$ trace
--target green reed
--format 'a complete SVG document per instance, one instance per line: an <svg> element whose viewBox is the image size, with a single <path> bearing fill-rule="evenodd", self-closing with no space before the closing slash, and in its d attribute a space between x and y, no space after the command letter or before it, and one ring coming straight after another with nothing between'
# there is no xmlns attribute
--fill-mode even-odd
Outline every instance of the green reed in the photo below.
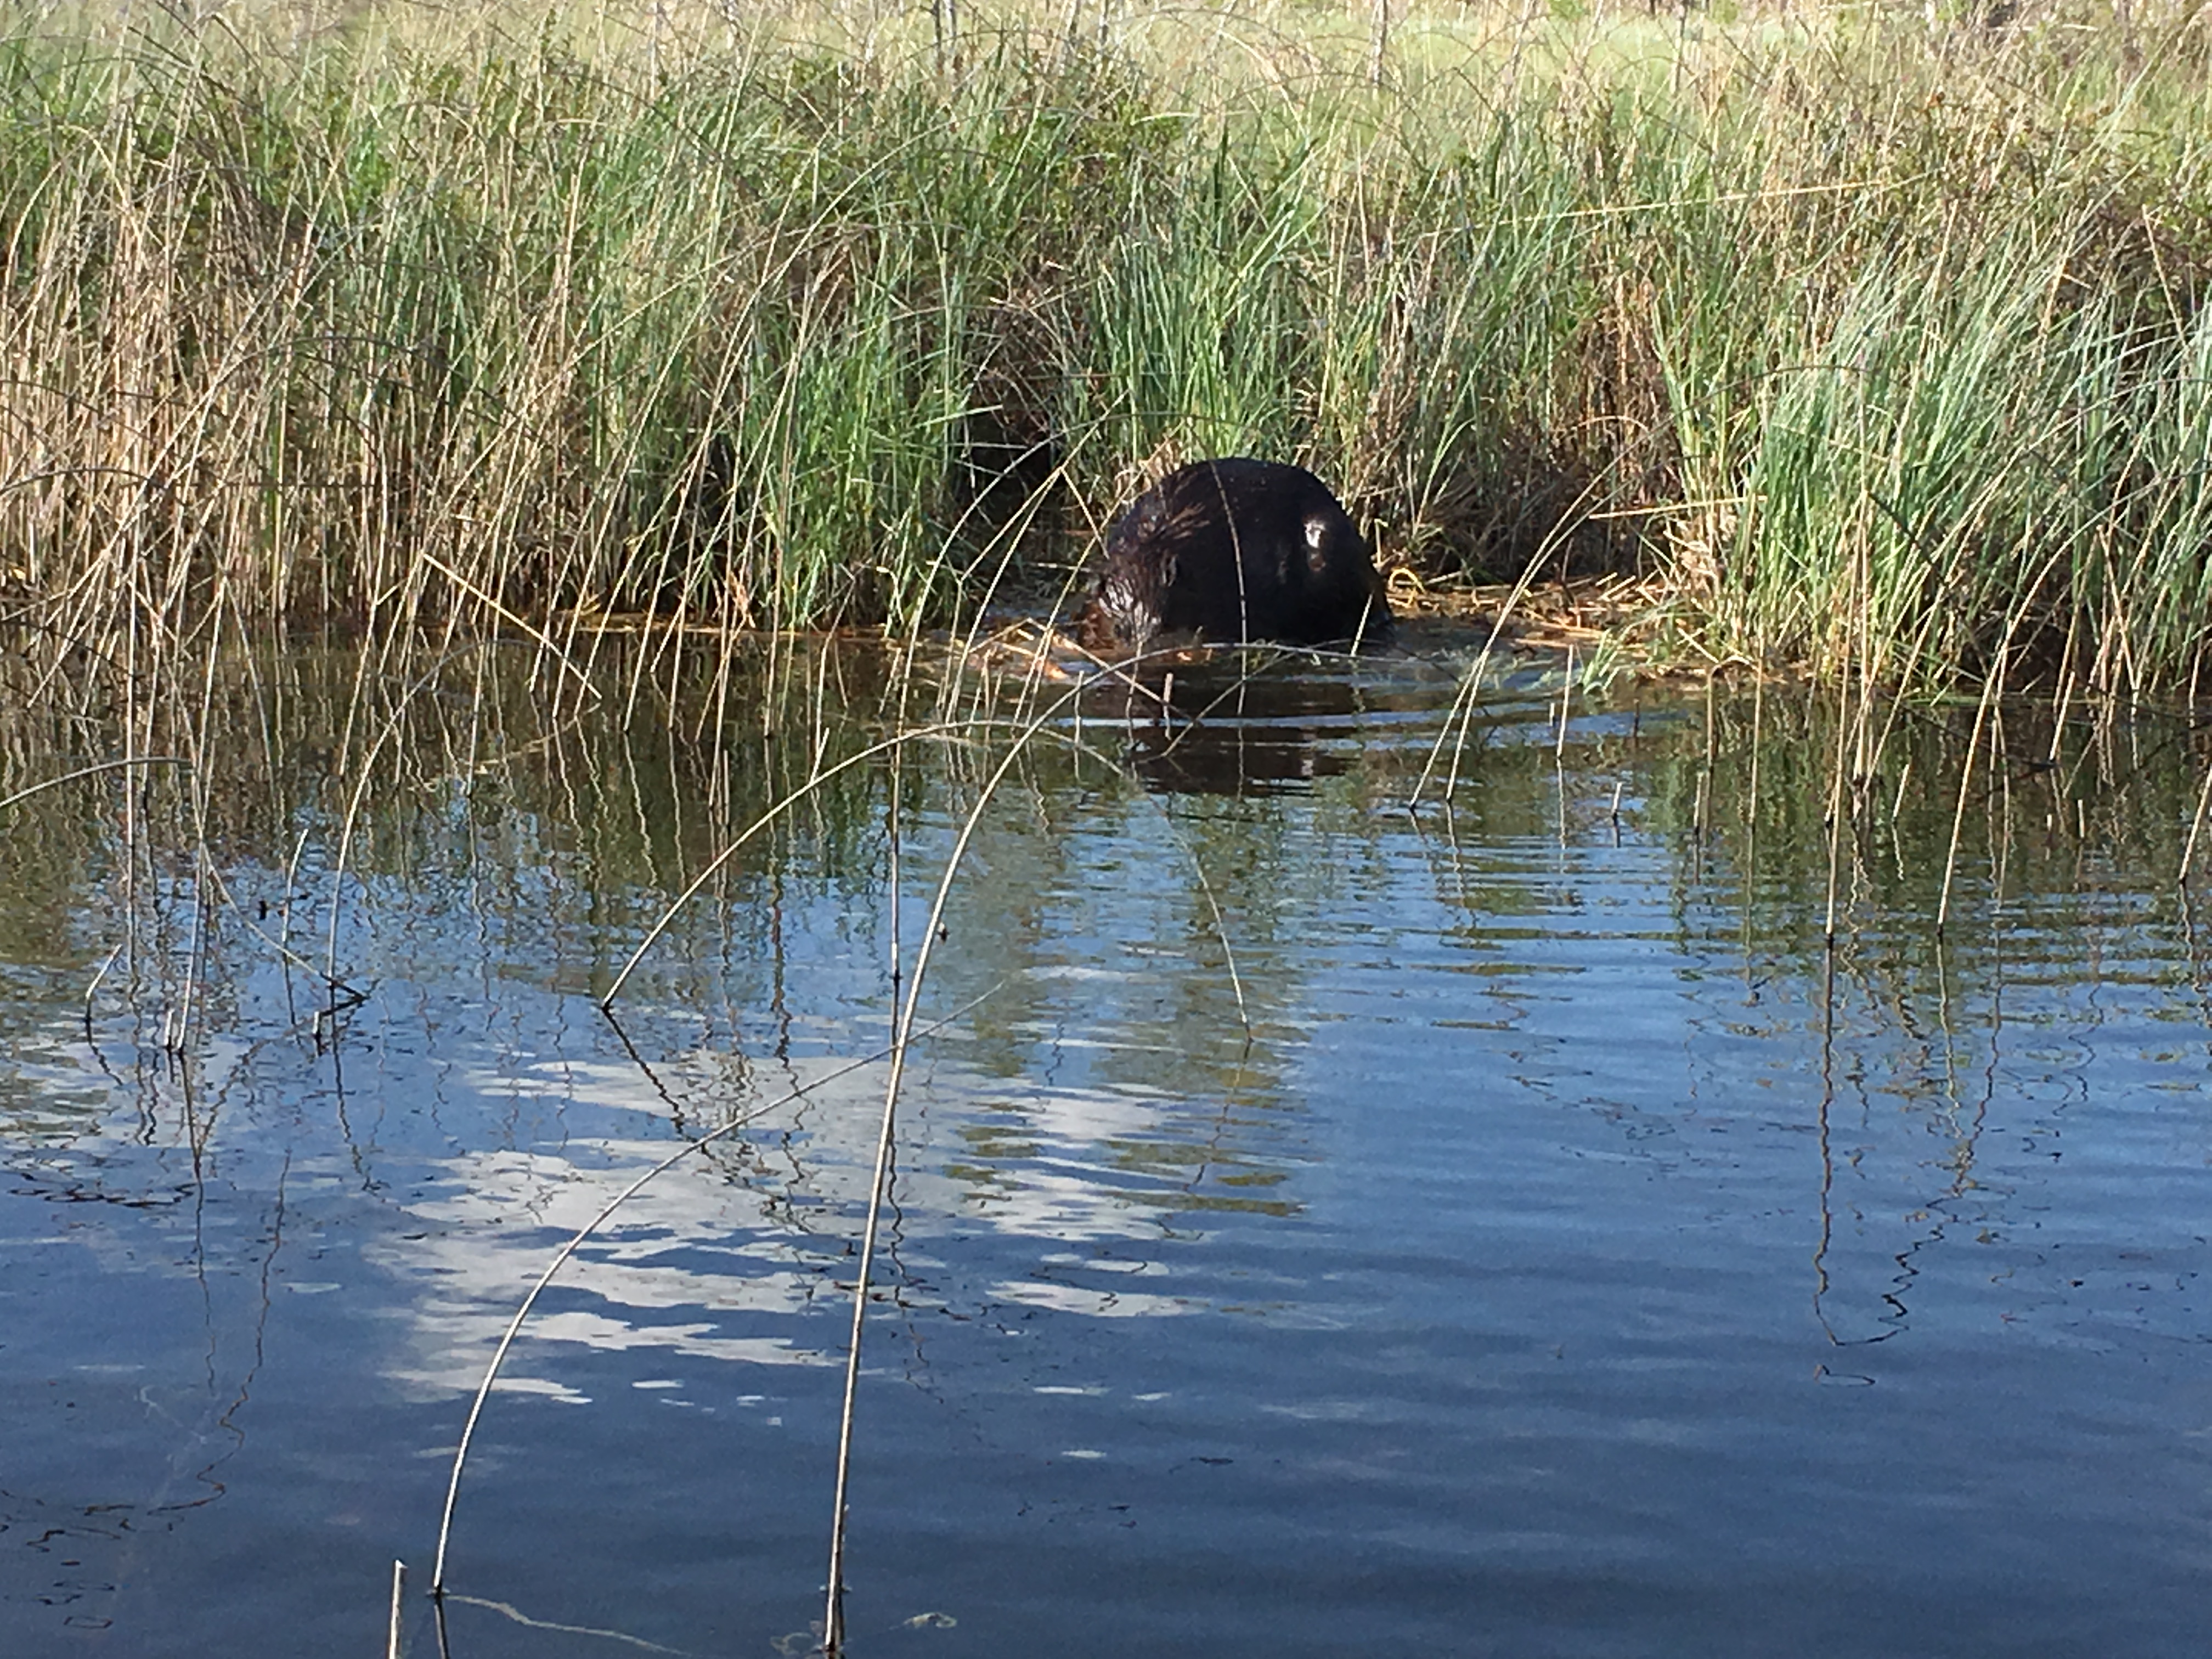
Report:
<svg viewBox="0 0 2212 1659"><path fill-rule="evenodd" d="M1401 11L1374 85L1363 8L1183 13L1018 11L932 43L912 15L830 9L800 27L702 14L635 32L512 12L444 26L399 7L318 28L304 7L133 31L14 8L0 34L0 597L42 635L157 665L210 627L319 614L373 625L387 638L520 623L576 651L604 613L649 611L731 628L879 622L902 634L958 614L1002 574L1063 573L1141 477L1178 458L1241 450L1307 461L1335 483L1389 559L1432 575L1626 569L1649 580L1644 637L1664 655L1808 667L1922 691L1991 676L2133 692L2194 683L2207 622L2212 407L2207 33L2191 10L2067 3L1996 27L1923 9L1669 16L1458 9Z"/></svg>

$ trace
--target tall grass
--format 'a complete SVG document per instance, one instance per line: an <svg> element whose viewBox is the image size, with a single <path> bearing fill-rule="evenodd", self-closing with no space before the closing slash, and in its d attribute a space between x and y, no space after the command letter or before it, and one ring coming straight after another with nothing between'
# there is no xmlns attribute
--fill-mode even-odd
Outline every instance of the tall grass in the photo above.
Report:
<svg viewBox="0 0 2212 1659"><path fill-rule="evenodd" d="M822 12L803 25L659 7L633 29L507 11L457 24L394 6L324 27L302 6L121 25L15 7L0 29L0 587L8 616L71 647L156 660L227 621L337 617L391 639L520 623L573 649L602 613L644 611L728 627L881 622L902 633L951 616L1009 575L1050 587L1141 476L1180 457L1243 450L1304 460L1336 483L1387 558L1427 575L1610 568L1648 577L1658 649L1851 674L1923 692L1994 674L2136 693L2194 684L2203 653L2212 515L2212 105L2197 11L2055 2L1996 23L1911 8L1694 15L1437 7L1397 15L1374 83L1367 9L959 14Z"/></svg>

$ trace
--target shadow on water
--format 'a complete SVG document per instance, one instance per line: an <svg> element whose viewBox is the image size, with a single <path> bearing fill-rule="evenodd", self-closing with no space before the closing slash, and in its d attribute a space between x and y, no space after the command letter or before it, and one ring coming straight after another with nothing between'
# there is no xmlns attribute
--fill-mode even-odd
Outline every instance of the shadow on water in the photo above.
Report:
<svg viewBox="0 0 2212 1659"><path fill-rule="evenodd" d="M1223 653L1183 663L1145 688L1149 696L1129 693L1122 699L1130 731L1126 762L1146 787L1161 793L1251 796L1305 791L1318 779L1343 775L1351 761L1328 740L1356 735L1363 709L1362 687L1350 665L1304 656L1287 658L1257 653Z"/></svg>
<svg viewBox="0 0 2212 1659"><path fill-rule="evenodd" d="M1508 663L1468 715L1457 793L1407 809L1454 719L1467 642L1415 635L1413 647L1356 661L1233 655L1176 665L1163 710L1087 690L1020 757L981 817L945 913L909 1079L858 1424L851 1651L1331 1654L1380 1642L1501 1653L2188 1654L2201 1643L2207 1510L2209 969L2203 915L2178 877L2206 774L2203 736L2179 720L2051 721L2023 710L1904 712L1838 785L1856 735L1824 696L1624 687L1593 702L1544 659ZM201 698L136 710L0 693L0 799L97 761L159 754L21 799L0 819L0 1407L16 1427L0 1487L0 1623L9 1652L360 1650L378 1640L393 1558L422 1574L465 1403L514 1305L564 1238L684 1137L738 1126L627 1204L549 1288L489 1405L457 1515L449 1632L456 1655L807 1650L818 1607L839 1370L883 1077L841 1068L879 1048L947 853L1037 693L855 642L779 640L690 660L659 641L602 653L589 697L511 647L459 650L426 673L380 676L336 646L228 661ZM595 1004L650 936L612 1024ZM433 1650L427 1609L410 1601L409 1650Z"/></svg>

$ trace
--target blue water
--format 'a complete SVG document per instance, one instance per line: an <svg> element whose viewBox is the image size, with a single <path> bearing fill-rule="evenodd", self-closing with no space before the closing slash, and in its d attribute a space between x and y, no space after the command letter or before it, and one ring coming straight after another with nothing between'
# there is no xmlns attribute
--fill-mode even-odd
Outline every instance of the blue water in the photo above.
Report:
<svg viewBox="0 0 2212 1659"><path fill-rule="evenodd" d="M2202 926L2176 876L2199 768L2185 732L2061 733L2062 768L1978 760L1958 814L1965 721L1907 721L1837 860L1838 950L1827 959L1829 728L1817 702L1623 689L1559 720L1556 665L1521 663L1480 703L1451 808L1405 805L1450 707L1465 650L1417 635L1407 657L1286 669L1178 750L1089 696L999 787L949 895L900 1110L897 1167L859 1403L847 1605L853 1654L2191 1655L2204 1651L2212 1534L2212 1104ZM209 852L153 842L179 796L149 794L137 847L124 844L112 780L18 808L0 856L0 1644L9 1655L380 1652L393 1559L408 1563L407 1651L438 1650L426 1589L453 1447L493 1342L551 1253L640 1169L738 1113L743 1131L647 1186L547 1291L488 1408L456 1511L446 1619L456 1656L805 1652L819 1637L839 1384L884 1067L830 1075L885 1042L891 1004L890 773L878 763L735 859L652 951L607 1020L595 1003L657 914L808 755L849 752L890 722L884 670L858 666L814 732L703 704L563 712L495 655L385 750L337 869L358 764L306 711L224 776ZM898 785L899 945L908 973L947 851L1002 747L910 748ZM18 744L0 796L71 763ZM910 696L1006 700L946 667ZM1954 818L1964 825L1946 928L1935 927Z"/></svg>

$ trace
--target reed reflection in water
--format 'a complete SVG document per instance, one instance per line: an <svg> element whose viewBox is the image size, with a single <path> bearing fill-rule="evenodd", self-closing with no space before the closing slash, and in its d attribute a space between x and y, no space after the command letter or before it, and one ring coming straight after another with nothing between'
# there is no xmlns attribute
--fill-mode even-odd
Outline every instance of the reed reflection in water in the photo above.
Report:
<svg viewBox="0 0 2212 1659"><path fill-rule="evenodd" d="M854 1651L1334 1652L1383 1639L1460 1652L2185 1653L2200 1640L2206 1534L2207 1004L2203 917L2178 878L2206 762L2185 723L1996 720L1968 763L1975 712L1900 714L1863 765L1827 697L1632 690L1562 705L1557 663L1515 662L1476 705L1452 801L1408 811L1471 652L1416 628L1407 652L1360 660L1184 665L1165 720L1086 695L1030 747L983 817L945 915L910 1083L860 1417L851 1600ZM945 854L1024 703L1018 687L848 644L781 642L757 663L602 662L599 699L554 692L514 650L462 651L409 693L334 648L228 665L208 723L140 735L193 763L88 778L14 806L0 849L2 1407L18 1427L0 1496L0 1614L13 1651L324 1650L374 1642L393 1556L424 1565L463 1401L521 1293L571 1230L683 1138L748 1114L740 1131L647 1187L554 1283L493 1402L459 1511L454 1582L480 1601L449 1608L459 1654L603 1651L610 1638L763 1652L817 1620L836 1380L881 1078L831 1073L886 1040L895 931L908 961ZM0 734L0 798L106 751L100 721L18 714ZM675 895L776 800L829 774L677 914L607 1018L594 1005ZM874 754L897 730L991 719Z"/></svg>

